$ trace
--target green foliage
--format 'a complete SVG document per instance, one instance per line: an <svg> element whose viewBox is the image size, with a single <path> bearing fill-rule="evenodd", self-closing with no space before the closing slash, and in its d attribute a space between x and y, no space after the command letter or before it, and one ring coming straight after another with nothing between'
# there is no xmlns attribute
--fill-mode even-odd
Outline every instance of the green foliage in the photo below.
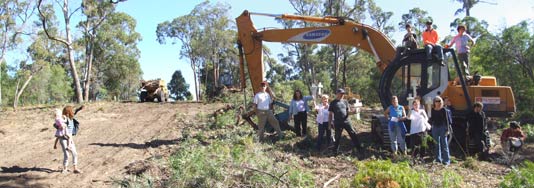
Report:
<svg viewBox="0 0 534 188"><path fill-rule="evenodd" d="M211 128L222 128L226 126L232 125L234 124L236 120L236 115L235 117L236 111L233 109L222 113L215 116L215 122L212 124Z"/></svg>
<svg viewBox="0 0 534 188"><path fill-rule="evenodd" d="M465 161L462 163L462 167L465 168L470 169L476 171L480 170L479 169L480 164L479 164L478 160L474 159L476 158L471 157L467 157Z"/></svg>
<svg viewBox="0 0 534 188"><path fill-rule="evenodd" d="M425 172L418 171L411 168L407 162L393 163L388 160L373 160L369 161L358 162L357 164L359 171L354 178L352 182L352 187L419 187L424 188L430 186L430 180L428 176Z"/></svg>
<svg viewBox="0 0 534 188"><path fill-rule="evenodd" d="M530 161L527 160L522 163L518 169L514 167L510 173L505 176L504 180L500 183L500 187L505 188L530 187L534 187L534 163Z"/></svg>
<svg viewBox="0 0 534 188"><path fill-rule="evenodd" d="M525 141L530 143L534 142L534 125L532 124L525 124L524 126L523 124L521 128L522 130L526 136L526 137Z"/></svg>
<svg viewBox="0 0 534 188"><path fill-rule="evenodd" d="M191 97L191 94L188 89L189 89L189 84L187 84L182 74L181 70L178 70L173 73L171 80L168 84L169 93L174 99L183 101Z"/></svg>
<svg viewBox="0 0 534 188"><path fill-rule="evenodd" d="M170 184L173 187L233 187L236 185L240 185L248 187L278 187L286 183L291 187L314 187L314 175L285 162L276 162L275 158L270 157L262 144L255 143L252 136L241 136L242 133L238 131L226 133L225 139L214 140L210 145L202 145L194 139L188 139L183 143L183 147L170 157L170 163L173 170L173 175ZM199 137L193 137L199 139Z"/></svg>
<svg viewBox="0 0 534 188"><path fill-rule="evenodd" d="M463 178L458 174L452 170L447 170L449 169L442 171L442 178L443 176L442 187L445 188L458 188L462 187Z"/></svg>

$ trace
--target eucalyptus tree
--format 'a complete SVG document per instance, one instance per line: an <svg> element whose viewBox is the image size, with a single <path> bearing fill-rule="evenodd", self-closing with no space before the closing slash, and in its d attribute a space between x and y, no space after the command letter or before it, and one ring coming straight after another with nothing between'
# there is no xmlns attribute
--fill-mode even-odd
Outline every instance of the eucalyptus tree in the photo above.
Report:
<svg viewBox="0 0 534 188"><path fill-rule="evenodd" d="M142 73L139 62L140 52L137 46L138 42L142 40L140 33L136 32L136 20L128 14L115 12L108 15L104 22L97 28L95 39L93 46L94 50L95 68L93 69L95 77L95 83L91 83L89 90L92 90L89 98L97 99L98 98L108 98L119 97L119 99L129 99L135 96L136 92L139 87L139 82Z"/></svg>
<svg viewBox="0 0 534 188"><path fill-rule="evenodd" d="M78 71L76 67L74 45L74 41L72 35L71 26L70 22L71 22L72 15L81 8L83 7L79 6L75 9L71 11L71 7L69 5L69 0L64 0L63 3L55 1L57 5L61 7L60 10L62 10L65 30L64 31L64 38L62 38L58 35L50 35L47 22L49 21L51 15L55 14L54 13L52 8L44 8L49 6L43 4L43 0L38 0L37 8L39 13L41 24L45 33L50 40L58 41L63 44L66 49L69 63L70 67L70 73L73 79L74 84L75 88L76 98L78 103L83 103L83 98L81 88L80 80L78 75ZM53 5L48 5L53 7Z"/></svg>
<svg viewBox="0 0 534 188"><path fill-rule="evenodd" d="M26 23L30 22L30 18L34 15L35 9L35 4L31 1L5 0L0 1L0 73L2 68L1 64L5 62L5 56L8 50L13 49L21 42L21 35L24 34L27 27ZM0 105L2 105L2 74L0 74Z"/></svg>
<svg viewBox="0 0 534 188"><path fill-rule="evenodd" d="M233 48L233 42L236 35L235 31L231 31L231 22L228 16L229 6L225 4L219 4L211 5L208 0L197 5L189 14L175 18L171 21L166 21L158 24L156 32L158 43L165 44L167 39L171 39L173 44L181 42L180 58L185 58L189 59L194 76L195 94L197 100L201 100L201 89L198 88L200 81L197 80L204 77L204 88L215 89L210 85L216 86L220 72L220 68L229 64L233 60L228 60L229 56L235 59L236 53ZM208 70L212 70L211 76L206 75ZM212 78L211 82L208 82L208 78Z"/></svg>
<svg viewBox="0 0 534 188"><path fill-rule="evenodd" d="M82 12L85 17L78 25L77 27L81 28L83 32L83 38L77 42L83 43L81 45L85 47L84 60L85 58L85 66L82 71L84 76L83 81L83 97L85 101L89 101L89 92L92 80L92 73L94 57L95 40L98 29L108 16L110 14L114 12L115 8L114 3L105 1L102 2L90 0L82 0Z"/></svg>

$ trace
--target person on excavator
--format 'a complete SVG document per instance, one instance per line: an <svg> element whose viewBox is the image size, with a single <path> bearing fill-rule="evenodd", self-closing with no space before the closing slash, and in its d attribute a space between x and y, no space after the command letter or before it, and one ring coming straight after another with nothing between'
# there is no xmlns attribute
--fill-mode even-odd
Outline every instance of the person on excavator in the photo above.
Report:
<svg viewBox="0 0 534 188"><path fill-rule="evenodd" d="M424 24L426 25L426 29L423 33L422 36L424 47L426 54L428 63L432 61L432 52L435 52L437 55L437 61L439 61L443 66L445 65L443 61L443 52L442 47L438 42L439 36L436 30L433 29L432 25L432 21L428 21Z"/></svg>
<svg viewBox="0 0 534 188"><path fill-rule="evenodd" d="M449 48L450 47L454 44L458 55L458 58L462 66L464 74L469 75L469 55L470 49L469 42L471 42L473 47L475 45L475 41L469 34L465 33L466 29L467 28L463 25L459 25L457 28L458 33L450 42L450 44L446 45L445 48Z"/></svg>
<svg viewBox="0 0 534 188"><path fill-rule="evenodd" d="M404 36L403 41L403 45L406 49L407 50L414 50L418 48L417 39L417 38L416 34L412 32L412 28L410 24L406 24L405 27L405 28L407 32Z"/></svg>

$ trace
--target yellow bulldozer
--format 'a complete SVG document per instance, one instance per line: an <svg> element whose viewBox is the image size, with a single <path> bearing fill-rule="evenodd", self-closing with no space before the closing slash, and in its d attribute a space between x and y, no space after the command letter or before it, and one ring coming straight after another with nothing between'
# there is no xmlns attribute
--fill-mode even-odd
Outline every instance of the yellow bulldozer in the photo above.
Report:
<svg viewBox="0 0 534 188"><path fill-rule="evenodd" d="M164 80L160 79L155 79L153 80L141 80L141 85L139 97L139 101L142 102L153 102L156 98L157 102L167 102L169 97L169 93Z"/></svg>

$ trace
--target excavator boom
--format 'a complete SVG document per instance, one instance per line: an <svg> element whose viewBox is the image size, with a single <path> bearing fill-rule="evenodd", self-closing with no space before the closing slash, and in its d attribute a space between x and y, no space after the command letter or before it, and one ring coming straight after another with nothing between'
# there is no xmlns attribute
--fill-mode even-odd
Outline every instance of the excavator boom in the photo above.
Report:
<svg viewBox="0 0 534 188"><path fill-rule="evenodd" d="M244 68L245 58L254 92L258 92L260 84L264 78L264 72L262 44L263 41L289 43L294 42L299 43L322 44L337 44L354 46L369 53L374 55L377 67L382 71L395 59L396 52L392 42L381 32L367 25L343 19L331 17L316 17L292 15L283 14L279 15L244 12L236 19L238 30L238 44L240 47L240 66ZM273 29L258 31L254 26L251 19L250 14L276 17L282 19L332 24L330 26L287 29ZM245 88L245 76L243 70L240 74L242 86L240 87Z"/></svg>

